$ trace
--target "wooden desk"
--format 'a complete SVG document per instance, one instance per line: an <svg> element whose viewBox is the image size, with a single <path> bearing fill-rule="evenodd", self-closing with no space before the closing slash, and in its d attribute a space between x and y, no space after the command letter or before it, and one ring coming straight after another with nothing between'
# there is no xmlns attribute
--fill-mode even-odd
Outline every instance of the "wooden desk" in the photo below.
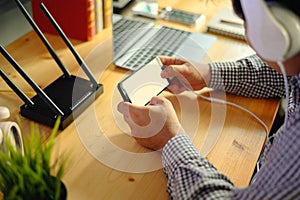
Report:
<svg viewBox="0 0 300 200"><path fill-rule="evenodd" d="M107 29L91 41L87 42L72 41L75 47L85 60L97 78L104 86L104 93L84 112L80 115L78 119L59 134L55 148L58 156L63 152L68 156L70 161L63 179L68 189L68 199L169 199L166 189L166 180L162 169L144 173L122 172L108 166L99 161L100 154L104 152L108 158L116 153L112 150L104 148L99 138L104 137L118 150L124 150L126 155L131 152L143 154L150 151L138 145L131 137L123 132L127 130L116 111L116 105L121 99L116 89L116 84L123 78L127 71L116 67L112 63L112 53L111 30ZM169 93L164 93L175 105L181 120L188 131L195 132L194 143L200 149L204 142L205 137L215 130L222 130L214 148L210 151L207 157L220 171L229 176L236 186L244 186L248 185L266 138L264 129L259 123L246 113L233 107L213 104L186 93L177 98ZM5 47L33 79L43 88L62 74L37 37L35 33L31 32ZM266 123L270 129L278 107L278 100L255 99L236 96L227 94L226 99L250 110ZM251 53L241 42L220 37L208 53L211 58L217 60L235 59ZM24 138L29 133L30 125L30 120L24 118L19 115L19 108L23 103L14 93L0 93L0 104L8 107L13 115L9 119L15 121L15 116L20 116L24 129ZM73 74L81 74L75 60L58 36L46 35L50 42L57 51L62 60ZM24 91L33 91L1 56L0 61L0 66ZM46 138L51 129L40 124L39 126ZM2 79L0 79L0 90L9 89ZM138 159L128 168L142 164ZM226 55L219 53L222 48L227 50ZM177 102L184 102L192 107L180 105ZM119 160L121 164L127 158L121 156ZM190 108L197 111L190 112ZM190 126L193 121L197 123Z"/></svg>

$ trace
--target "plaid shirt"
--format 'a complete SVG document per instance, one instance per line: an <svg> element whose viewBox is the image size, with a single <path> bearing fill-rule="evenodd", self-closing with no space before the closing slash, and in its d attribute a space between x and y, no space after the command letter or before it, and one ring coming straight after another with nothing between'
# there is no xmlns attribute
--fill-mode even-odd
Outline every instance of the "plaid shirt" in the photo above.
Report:
<svg viewBox="0 0 300 200"><path fill-rule="evenodd" d="M289 78L291 89L290 103L289 110L289 117L287 122L277 133L274 142L270 148L266 148L262 165L254 180L248 187L242 188L235 187L229 179L221 173L201 155L188 136L184 135L178 135L171 139L166 145L163 150L163 166L168 182L168 187L167 191L172 199L248 199L270 199L274 200L289 199L300 199L300 110L299 106L300 82L300 75ZM236 62L216 63L210 64L212 74L212 78L210 86L216 89L225 88L226 92L255 97L282 97L284 94L284 87L282 75L271 69L267 66L256 56L252 56Z"/></svg>

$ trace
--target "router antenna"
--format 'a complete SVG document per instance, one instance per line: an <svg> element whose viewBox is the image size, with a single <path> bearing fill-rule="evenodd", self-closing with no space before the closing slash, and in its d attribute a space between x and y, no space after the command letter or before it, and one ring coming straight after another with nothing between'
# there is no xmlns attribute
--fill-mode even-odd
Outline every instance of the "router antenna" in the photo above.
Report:
<svg viewBox="0 0 300 200"><path fill-rule="evenodd" d="M66 36L65 34L58 24L47 9L43 3L40 3L40 6L43 12L51 23L55 28L58 33L64 41L65 43L71 51L80 66L89 78L92 83L93 87L96 88L98 87L98 84L94 76L84 61L77 52L74 48L72 44Z"/></svg>
<svg viewBox="0 0 300 200"><path fill-rule="evenodd" d="M0 49L1 53L9 62L18 72L26 81L35 91L40 98L49 106L52 111L58 115L59 115L63 116L64 114L55 104L44 92L22 69L16 62L2 46L3 45L0 45Z"/></svg>
<svg viewBox="0 0 300 200"><path fill-rule="evenodd" d="M16 94L23 100L25 104L31 107L35 106L34 105L34 103L14 84L4 72L0 69L0 75L3 79Z"/></svg>
<svg viewBox="0 0 300 200"><path fill-rule="evenodd" d="M64 74L65 76L70 77L71 75L69 71L67 69L63 64L46 38L36 24L19 0L15 0L19 8L27 20L38 35L48 50L51 55L58 65Z"/></svg>

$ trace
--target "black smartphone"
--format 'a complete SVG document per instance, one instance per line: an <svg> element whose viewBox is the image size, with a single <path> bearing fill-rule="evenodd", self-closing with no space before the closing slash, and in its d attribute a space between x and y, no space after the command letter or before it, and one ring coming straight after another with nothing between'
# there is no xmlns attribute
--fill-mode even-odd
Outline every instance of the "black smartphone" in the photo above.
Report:
<svg viewBox="0 0 300 200"><path fill-rule="evenodd" d="M120 82L118 84L118 89L124 101L130 102L135 105L143 106L148 104L153 96L159 95L163 90L169 86L169 83L168 79L161 78L160 74L163 66L159 58L155 57L154 59L144 66L135 71Z"/></svg>

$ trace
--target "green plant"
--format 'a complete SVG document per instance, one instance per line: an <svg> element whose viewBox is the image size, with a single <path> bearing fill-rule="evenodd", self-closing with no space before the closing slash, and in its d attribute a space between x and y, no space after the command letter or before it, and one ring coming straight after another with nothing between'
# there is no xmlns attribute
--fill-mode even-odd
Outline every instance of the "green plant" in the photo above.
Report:
<svg viewBox="0 0 300 200"><path fill-rule="evenodd" d="M62 190L63 183L61 181L65 164L65 159L61 157L55 160L51 160L55 137L60 123L60 117L54 126L51 134L47 140L47 142L42 142L40 133L37 125L31 123L31 133L27 140L24 140L24 154L16 150L10 143L8 139L6 139L6 151L0 151L0 189L3 193L4 199L60 199Z"/></svg>

